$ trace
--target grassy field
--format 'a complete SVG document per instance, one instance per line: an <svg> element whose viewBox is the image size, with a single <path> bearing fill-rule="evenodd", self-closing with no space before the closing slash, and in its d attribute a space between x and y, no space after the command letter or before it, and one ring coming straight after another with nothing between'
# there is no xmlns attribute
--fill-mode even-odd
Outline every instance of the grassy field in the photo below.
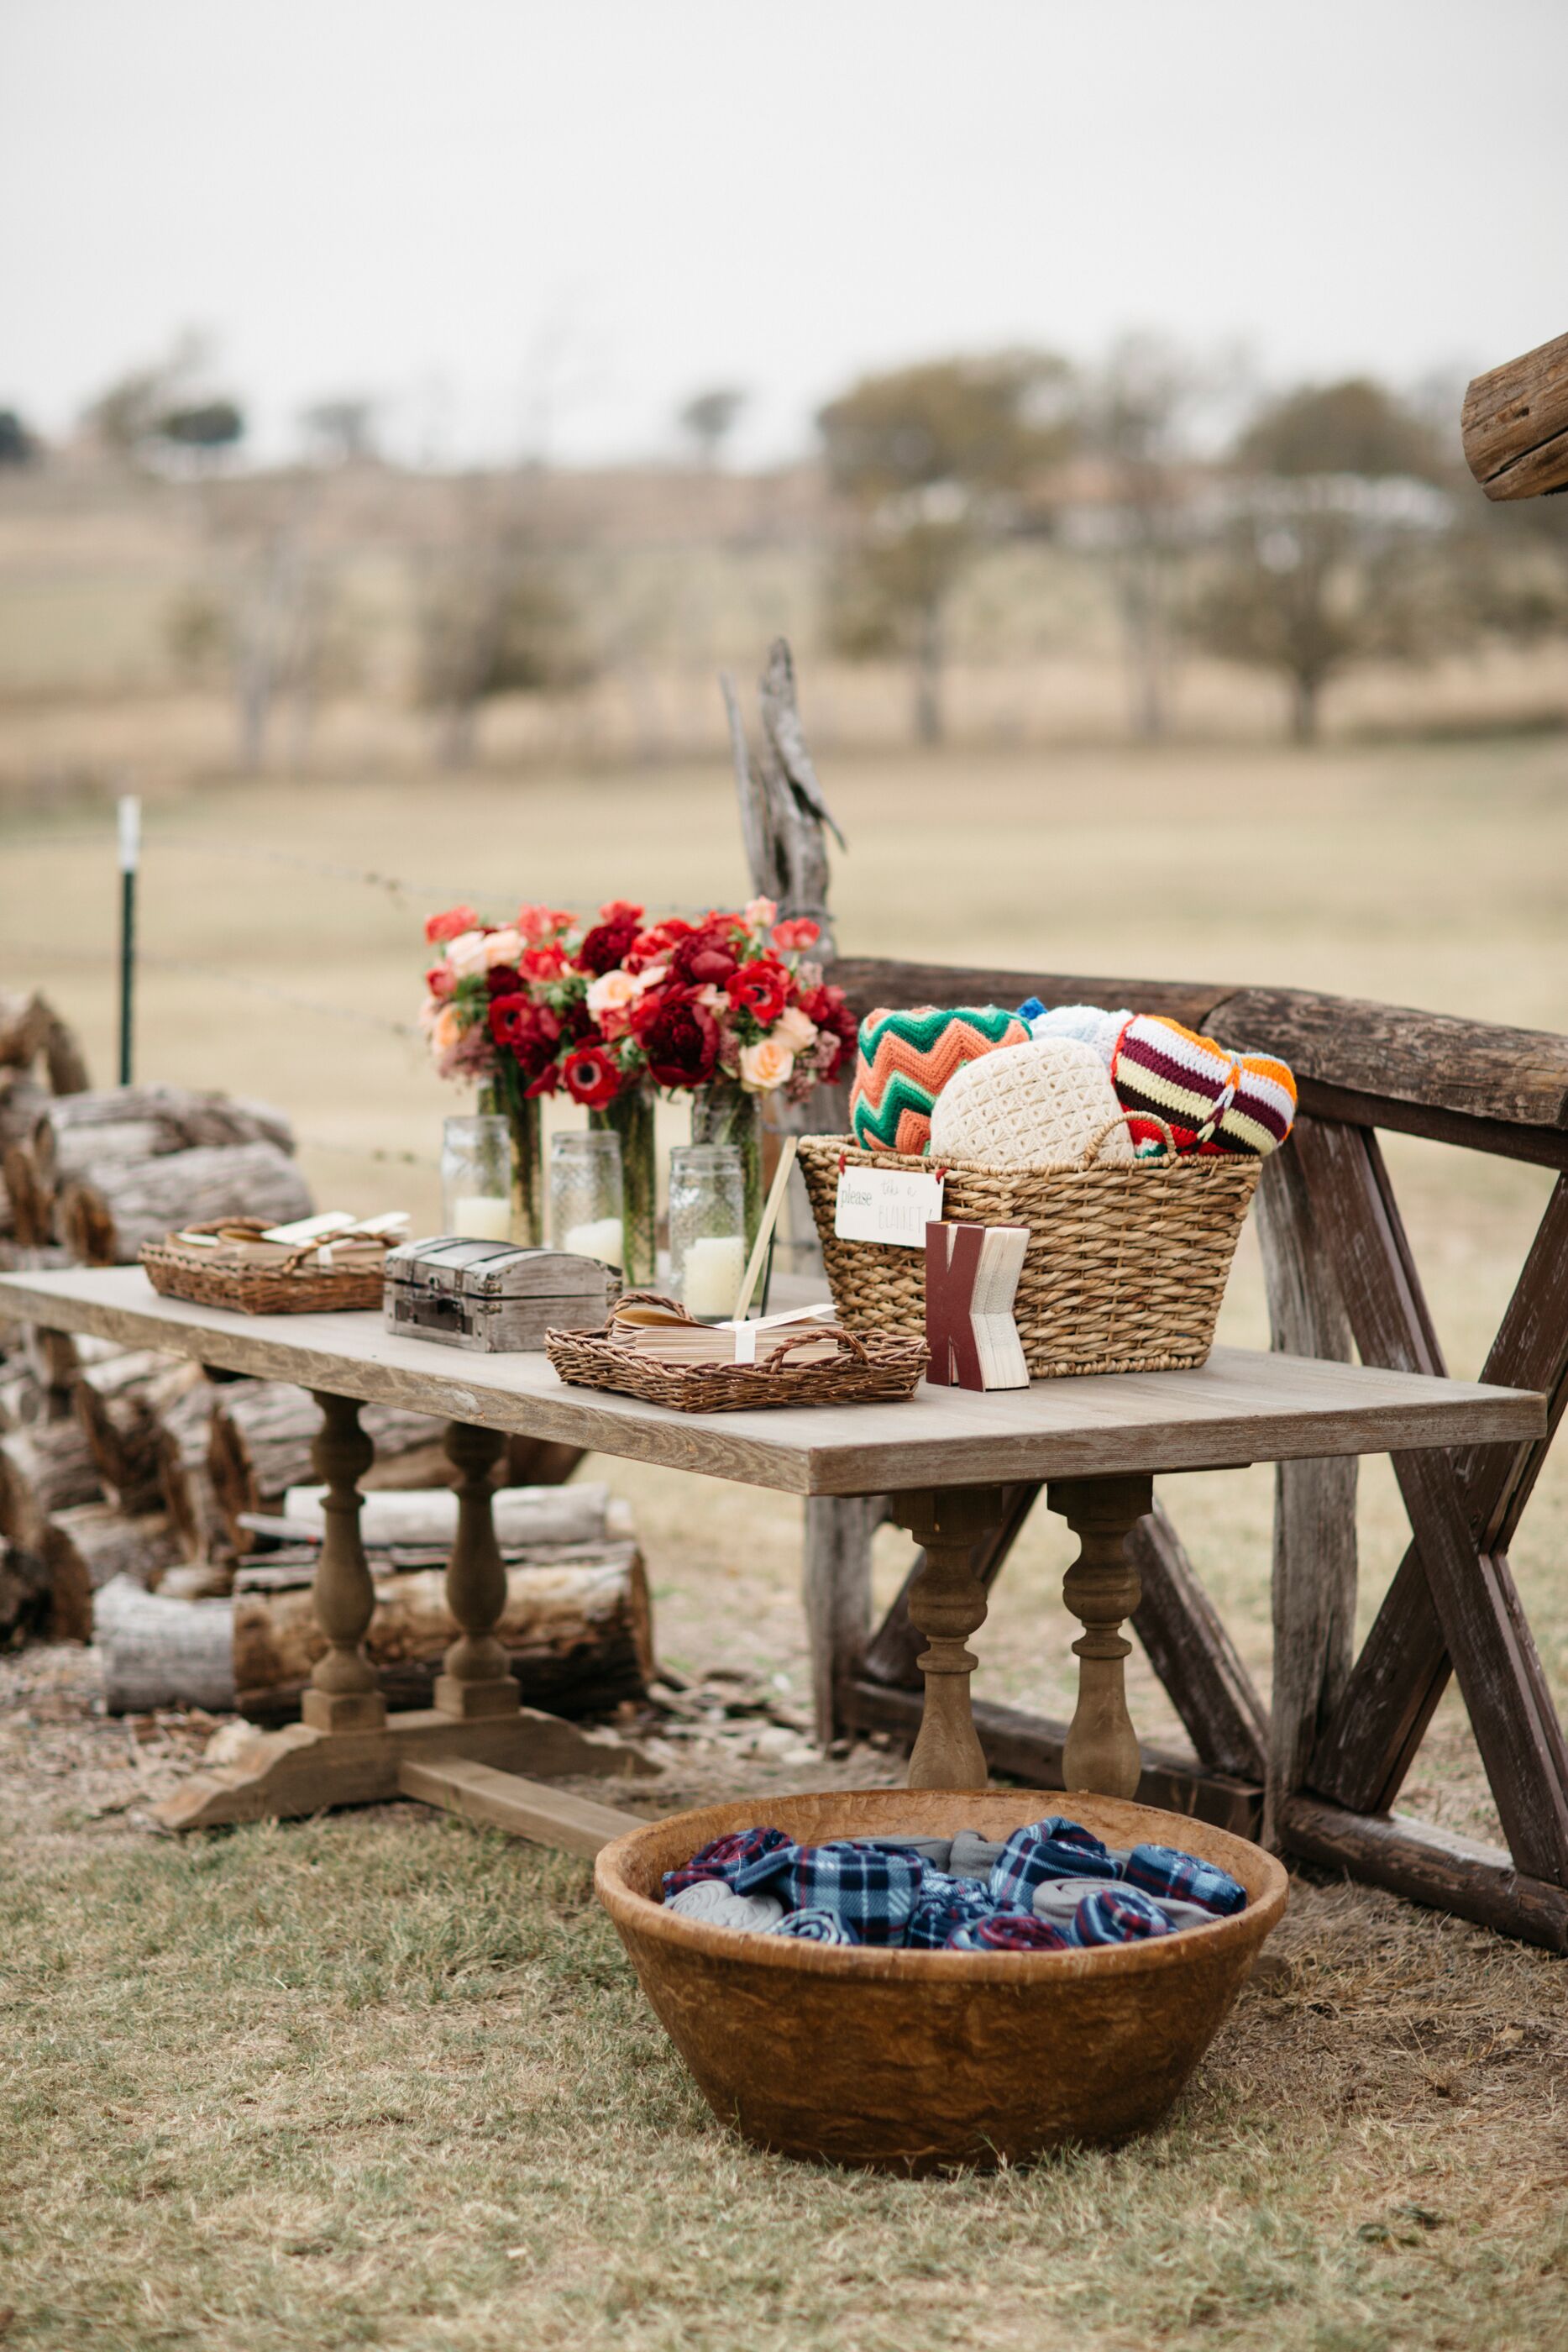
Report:
<svg viewBox="0 0 1568 2352"><path fill-rule="evenodd" d="M15 2306L5 2344L258 2351L365 2343L437 2352L524 2347L998 2346L1371 2347L1568 2346L1563 1964L1373 1895L1300 1879L1286 1927L1168 2131L1119 2155L1074 2157L993 2181L899 2185L801 2170L740 2148L711 2122L661 2041L577 1866L402 1809L165 1846L137 1829L135 1804L85 1795L126 1777L123 1732L89 1720L90 1682L36 1654L0 1665L0 1764L10 1811L0 1972L14 2127L0 2160L0 2306ZM1324 751L1007 751L834 759L824 778L851 844L833 886L846 950L1312 986L1568 1030L1568 740ZM744 887L730 791L717 765L233 787L160 798L150 812L138 1050L143 1074L272 1096L294 1114L320 1201L431 1214L443 1095L410 1042L423 912L462 890L500 911L518 897L723 899ZM685 1670L758 1666L803 1693L795 1506L617 1463L646 1537L664 1656ZM109 823L79 810L0 819L0 984L45 984L108 1070L113 1021L113 856ZM1543 1174L1392 1139L1388 1156L1453 1369L1477 1369L1548 1189ZM1268 1677L1268 1472L1167 1481L1166 1500L1256 1674ZM977 1688L1061 1709L1072 1664L1056 1586L1069 1542L1042 1514L997 1591ZM1545 1476L1516 1546L1515 1567L1559 1702L1568 1701L1568 1475ZM1458 1828L1497 1834L1461 1708L1442 1707L1404 1802ZM1400 1549L1403 1520L1385 1464L1363 1476L1364 1614L1374 1608ZM1228 1337L1263 1336L1260 1276L1246 1246L1225 1308ZM1133 1707L1151 1737L1176 1727L1140 1659ZM811 1781L758 1763L730 1788ZM886 1778L889 1760L865 1753L824 1769ZM902 1570L891 1533L878 1559L884 1588Z"/></svg>

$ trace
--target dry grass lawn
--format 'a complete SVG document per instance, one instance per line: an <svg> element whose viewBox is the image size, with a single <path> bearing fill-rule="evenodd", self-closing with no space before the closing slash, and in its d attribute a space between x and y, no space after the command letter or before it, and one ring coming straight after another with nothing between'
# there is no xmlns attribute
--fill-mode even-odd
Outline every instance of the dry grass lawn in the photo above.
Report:
<svg viewBox="0 0 1568 2352"><path fill-rule="evenodd" d="M571 2344L595 2352L814 2346L873 2352L976 2344L1124 2352L1226 2344L1316 2352L1568 2346L1568 2036L1563 1963L1377 1895L1303 1877L1254 1982L1167 2130L1121 2153L1071 2156L1000 2179L910 2184L814 2171L754 2154L708 2118L650 2017L578 1864L403 1808L167 1843L139 1824L147 1757L92 1714L92 1662L34 1651L0 1665L0 2050L8 2126L0 2158L0 2301L9 2346L279 2352L359 2343L441 2352ZM1568 1030L1568 743L1515 743L1281 753L997 753L836 761L827 782L852 845L835 885L846 947L1057 968L1309 984ZM441 1093L387 1023L411 1016L424 893L706 899L742 885L724 773L690 770L230 788L158 803L152 823L141 1026L146 1074L273 1095L295 1112L321 1199L431 1213ZM646 1533L664 1655L685 1669L760 1668L803 1703L795 1506L627 1465L609 1465ZM0 831L0 984L42 981L110 1062L113 874L108 826L34 814ZM1453 1368L1477 1368L1548 1188L1542 1173L1394 1140L1388 1153ZM1257 1675L1267 1680L1269 1475L1168 1480L1166 1498ZM1061 1530L1042 1515L997 1591L977 1687L1061 1709L1069 1687ZM1560 1462L1542 1482L1517 1545L1515 1568L1559 1701L1568 1700L1568 1479ZM1449 1696L1403 1801L1453 1826L1497 1834L1461 1706ZM1398 1553L1403 1522L1385 1464L1363 1478L1364 1613L1371 1613ZM1259 1270L1244 1252L1226 1309L1229 1337L1262 1335ZM735 1751L723 1785L758 1792L820 1775ZM413 878L414 898L268 861L275 852ZM712 1758L641 1801L661 1811L717 1790ZM1142 1728L1170 1738L1175 1720L1145 1669L1133 1697ZM891 1777L894 1759L868 1750L819 1769L838 1780ZM295 1011L236 977L335 1008ZM890 1534L878 1575L901 1572Z"/></svg>

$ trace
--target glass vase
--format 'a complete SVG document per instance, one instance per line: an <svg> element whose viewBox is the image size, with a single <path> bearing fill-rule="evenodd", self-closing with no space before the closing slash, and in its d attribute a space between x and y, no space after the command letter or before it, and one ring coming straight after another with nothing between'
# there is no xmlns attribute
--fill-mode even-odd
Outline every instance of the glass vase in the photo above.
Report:
<svg viewBox="0 0 1568 2352"><path fill-rule="evenodd" d="M507 1121L512 1142L510 1240L518 1247L542 1247L545 1235L545 1185L542 1148L542 1107L538 1098L527 1097L517 1065L510 1063L479 1090L480 1112L501 1117Z"/></svg>
<svg viewBox="0 0 1568 2352"><path fill-rule="evenodd" d="M733 1316L747 1261L743 1234L743 1188L740 1155L732 1146L677 1145L671 1152L669 1202L670 1292L698 1320L725 1321Z"/></svg>
<svg viewBox="0 0 1568 2352"><path fill-rule="evenodd" d="M764 1199L762 1170L762 1097L743 1088L736 1082L726 1077L693 1091L691 1117L691 1139L694 1144L730 1145L739 1152L743 1176L746 1248L748 1254L754 1245L760 1223Z"/></svg>
<svg viewBox="0 0 1568 2352"><path fill-rule="evenodd" d="M656 1278L657 1168L655 1151L655 1095L641 1087L626 1089L604 1108L590 1111L590 1129L612 1130L620 1139L622 1184L622 1277L626 1288L648 1287Z"/></svg>

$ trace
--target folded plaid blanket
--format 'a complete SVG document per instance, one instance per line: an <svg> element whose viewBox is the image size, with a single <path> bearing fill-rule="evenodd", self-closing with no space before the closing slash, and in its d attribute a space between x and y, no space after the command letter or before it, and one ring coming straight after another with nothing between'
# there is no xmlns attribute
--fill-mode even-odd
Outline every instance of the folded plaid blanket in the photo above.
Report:
<svg viewBox="0 0 1568 2352"><path fill-rule="evenodd" d="M1246 1892L1239 1883L1220 1868L1177 1849L1145 1843L1132 1849L1121 1874L1127 1884L1157 1899L1171 1897L1197 1906L1210 1914L1228 1916L1247 1906Z"/></svg>
<svg viewBox="0 0 1568 2352"><path fill-rule="evenodd" d="M1160 1937L1173 1932L1159 1906L1136 1890L1121 1885L1087 1895L1082 1898L1068 1935L1074 1945L1089 1947Z"/></svg>
<svg viewBox="0 0 1568 2352"><path fill-rule="evenodd" d="M793 1848L784 1832L773 1827L756 1827L744 1832L730 1833L705 1846L679 1869L664 1874L663 1896L667 1903L673 1895L703 1880L723 1879L737 1891L747 1891L753 1880L742 1886L741 1878L747 1865L779 1848Z"/></svg>
<svg viewBox="0 0 1568 2352"><path fill-rule="evenodd" d="M768 1933L826 1944L846 1946L856 1944L860 1940L844 1921L827 1909L810 1908L786 1913Z"/></svg>
<svg viewBox="0 0 1568 2352"><path fill-rule="evenodd" d="M925 1876L925 1865L918 1856L859 1846L845 1840L797 1849L777 1887L789 1910L824 1909L835 1916L862 1943L886 1945L901 1942Z"/></svg>
<svg viewBox="0 0 1568 2352"><path fill-rule="evenodd" d="M701 1920L709 1925L740 1930L768 1932L784 1916L783 1902L768 1893L737 1894L722 1879L704 1879L688 1885L668 1899L665 1907L684 1916Z"/></svg>
<svg viewBox="0 0 1568 2352"><path fill-rule="evenodd" d="M958 1927L949 1938L946 1948L959 1951L995 1952L1058 1950L1071 1948L1071 1938L1056 1927L1023 1913L1009 1912Z"/></svg>
<svg viewBox="0 0 1568 2352"><path fill-rule="evenodd" d="M994 1916L995 1908L986 1885L974 1879L956 1876L927 1869L904 1935L904 1945L912 1948L939 1948L946 1945L956 1928Z"/></svg>
<svg viewBox="0 0 1568 2352"><path fill-rule="evenodd" d="M974 1830L962 1830L955 1835L946 1868L951 1874L966 1878L987 1880L1003 1851L1002 1842L987 1840Z"/></svg>
<svg viewBox="0 0 1568 2352"><path fill-rule="evenodd" d="M1029 1909L1036 1887L1045 1881L1071 1876L1114 1878L1118 1872L1103 1843L1082 1825L1063 1817L1050 1817L1012 1832L992 1870L988 1884L993 1901L1001 1908Z"/></svg>

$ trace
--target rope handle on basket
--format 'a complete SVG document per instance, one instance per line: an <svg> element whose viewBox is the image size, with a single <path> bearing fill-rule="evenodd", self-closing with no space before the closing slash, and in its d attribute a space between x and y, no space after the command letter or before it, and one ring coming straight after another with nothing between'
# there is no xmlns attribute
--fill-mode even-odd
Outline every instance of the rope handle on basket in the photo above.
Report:
<svg viewBox="0 0 1568 2352"><path fill-rule="evenodd" d="M1106 1140L1118 1128L1128 1124L1134 1116L1158 1128L1164 1139L1166 1149L1165 1157L1158 1162L1145 1161L1144 1165L1170 1166L1180 1155L1170 1127L1156 1115L1150 1113L1120 1111L1099 1129L1086 1147L1079 1164L1080 1172L1088 1171L1099 1164L1099 1155Z"/></svg>
<svg viewBox="0 0 1568 2352"><path fill-rule="evenodd" d="M868 1366L870 1361L869 1352L856 1335L840 1326L822 1326L813 1329L807 1329L786 1339L768 1357L765 1369L769 1376L776 1371L791 1350L802 1346L815 1344L825 1339L832 1339L839 1343L840 1353Z"/></svg>

